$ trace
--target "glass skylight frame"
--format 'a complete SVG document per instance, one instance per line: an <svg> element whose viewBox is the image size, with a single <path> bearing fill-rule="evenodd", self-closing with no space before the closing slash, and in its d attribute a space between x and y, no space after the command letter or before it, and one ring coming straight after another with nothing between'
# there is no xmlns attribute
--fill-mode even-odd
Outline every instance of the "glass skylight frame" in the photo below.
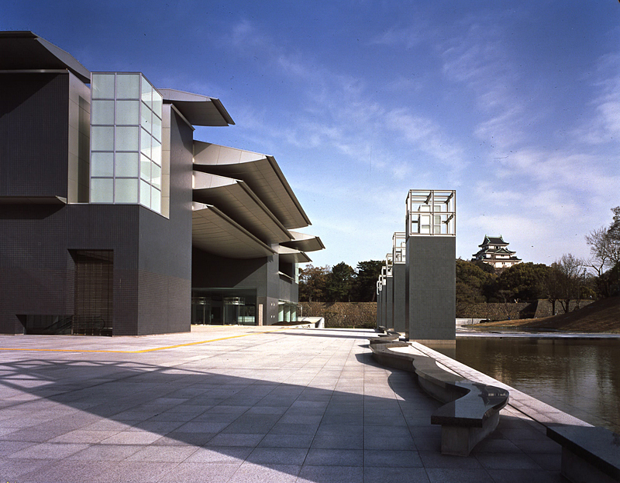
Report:
<svg viewBox="0 0 620 483"><path fill-rule="evenodd" d="M406 200L407 211L406 224L407 236L456 236L456 190L410 190Z"/></svg>

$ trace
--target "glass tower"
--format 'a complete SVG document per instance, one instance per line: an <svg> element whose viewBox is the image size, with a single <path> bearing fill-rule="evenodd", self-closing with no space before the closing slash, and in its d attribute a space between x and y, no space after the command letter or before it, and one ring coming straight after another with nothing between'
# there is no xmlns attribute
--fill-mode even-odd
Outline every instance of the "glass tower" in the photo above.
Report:
<svg viewBox="0 0 620 483"><path fill-rule="evenodd" d="M141 73L91 73L91 143L90 166L90 203L139 204L161 214L162 198L162 96Z"/></svg>

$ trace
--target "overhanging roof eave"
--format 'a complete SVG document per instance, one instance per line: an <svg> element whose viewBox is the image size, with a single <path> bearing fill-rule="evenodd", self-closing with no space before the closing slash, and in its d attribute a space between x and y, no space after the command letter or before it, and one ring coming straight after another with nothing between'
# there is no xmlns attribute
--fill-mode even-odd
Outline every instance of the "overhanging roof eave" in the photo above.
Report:
<svg viewBox="0 0 620 483"><path fill-rule="evenodd" d="M289 184L276 161L274 157L270 155L266 155L267 159L271 165L294 204L306 223L305 227L311 225L311 221L303 209L301 205ZM294 228L302 228L302 226Z"/></svg>
<svg viewBox="0 0 620 483"><path fill-rule="evenodd" d="M174 89L166 88L157 88L162 95L165 102L172 103L192 125L201 126L226 126L235 124L231 117L220 100L216 98Z"/></svg>
<svg viewBox="0 0 620 483"><path fill-rule="evenodd" d="M219 241L215 241L209 232L203 234L199 232L195 225L192 227L192 244L199 248L223 257L237 259L261 258L272 255L276 253L273 249L215 207L207 204L194 202L192 205L193 209L192 214L194 221L202 215L210 215L223 224L228 227L229 238L221 237Z"/></svg>

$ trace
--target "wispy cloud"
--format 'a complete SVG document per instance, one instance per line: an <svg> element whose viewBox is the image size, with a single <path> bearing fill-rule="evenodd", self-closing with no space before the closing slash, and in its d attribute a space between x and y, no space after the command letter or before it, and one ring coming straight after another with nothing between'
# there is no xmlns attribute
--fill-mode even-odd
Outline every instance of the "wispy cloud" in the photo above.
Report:
<svg viewBox="0 0 620 483"><path fill-rule="evenodd" d="M455 143L451 141L438 125L430 119L412 114L407 109L396 109L386 114L386 124L393 131L399 133L414 146L421 151L429 155L435 160L449 167L457 172L466 168L467 163L464 159L462 148Z"/></svg>
<svg viewBox="0 0 620 483"><path fill-rule="evenodd" d="M408 108L391 109L371 100L366 84L362 80L333 70L297 52L289 52L285 46L279 46L248 21L244 21L233 29L233 43L246 54L248 41L254 47L261 46L262 61L277 70L278 74L293 78L302 96L306 99L305 108L296 113L294 121L286 126L263 126L268 136L276 136L296 147L305 148L329 147L355 161L366 163L372 158L377 160L375 166L385 164L381 159L398 157L390 153L389 146L395 135L401 141L409 145L412 151L418 151L426 155L431 163L439 163L449 168L457 179L456 174L466 167L462 148L432 120ZM396 178L406 176L412 169L410 164L401 161L388 170ZM377 151L382 152L381 158L376 156Z"/></svg>
<svg viewBox="0 0 620 483"><path fill-rule="evenodd" d="M481 109L489 111L509 107L514 108L515 98L513 89L519 77L518 71L511 63L502 42L502 33L500 29L484 24L474 22L468 26L463 36L452 38L446 42L446 47L442 55L444 61L443 72L446 76L454 81L467 84L474 93Z"/></svg>
<svg viewBox="0 0 620 483"><path fill-rule="evenodd" d="M620 54L615 53L606 55L599 59L593 87L598 93L591 103L592 113L581 126L574 130L573 134L583 142L594 145L612 142L616 143L620 142Z"/></svg>
<svg viewBox="0 0 620 483"><path fill-rule="evenodd" d="M384 32L370 39L368 43L370 45L381 45L395 47L402 47L409 49L429 40L429 32L427 26L422 22L418 22L415 24L409 25L405 27L391 27Z"/></svg>

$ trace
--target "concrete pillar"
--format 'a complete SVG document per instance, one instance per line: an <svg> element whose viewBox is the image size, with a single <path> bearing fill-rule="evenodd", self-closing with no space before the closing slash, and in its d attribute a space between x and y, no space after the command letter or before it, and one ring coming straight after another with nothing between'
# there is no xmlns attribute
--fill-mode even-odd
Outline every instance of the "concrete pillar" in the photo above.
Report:
<svg viewBox="0 0 620 483"><path fill-rule="evenodd" d="M408 329L406 315L406 279L406 264L394 264L393 269L392 283L393 287L393 312L394 330L401 333L406 333Z"/></svg>
<svg viewBox="0 0 620 483"><path fill-rule="evenodd" d="M385 291L386 293L386 327L392 329L394 328L393 305L393 276L391 276L391 269L386 279Z"/></svg>
<svg viewBox="0 0 620 483"><path fill-rule="evenodd" d="M382 311L381 302L381 292L382 284L380 278L376 283L376 301L377 305L376 312L376 324L377 328L382 325L381 322L381 309Z"/></svg>
<svg viewBox="0 0 620 483"><path fill-rule="evenodd" d="M420 341L455 341L455 279L456 241L455 237L410 237L407 241L407 248L408 286L407 290L408 302L408 319L409 339Z"/></svg>

